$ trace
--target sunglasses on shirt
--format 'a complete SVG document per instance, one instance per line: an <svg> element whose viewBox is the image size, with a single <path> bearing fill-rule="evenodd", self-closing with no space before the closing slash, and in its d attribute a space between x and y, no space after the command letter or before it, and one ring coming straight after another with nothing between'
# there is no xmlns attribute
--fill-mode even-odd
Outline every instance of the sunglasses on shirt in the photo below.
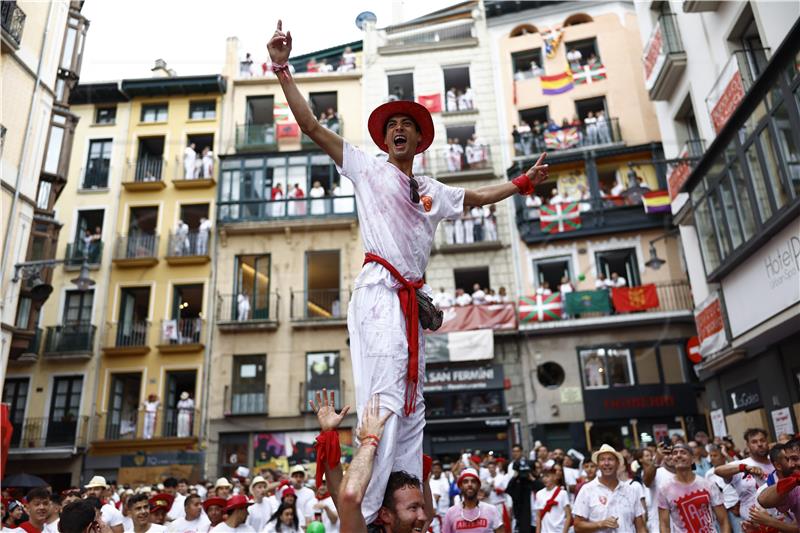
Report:
<svg viewBox="0 0 800 533"><path fill-rule="evenodd" d="M420 203L419 187L418 183L413 176L409 178L410 192L410 198L412 202L416 204Z"/></svg>

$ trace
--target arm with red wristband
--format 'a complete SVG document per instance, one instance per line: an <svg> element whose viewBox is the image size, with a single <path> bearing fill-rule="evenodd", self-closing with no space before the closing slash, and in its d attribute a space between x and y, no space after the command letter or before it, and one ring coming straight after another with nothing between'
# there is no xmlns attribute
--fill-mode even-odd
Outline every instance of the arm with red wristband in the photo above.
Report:
<svg viewBox="0 0 800 533"><path fill-rule="evenodd" d="M481 206L496 203L512 196L515 194L520 194L525 196L533 194L535 186L537 185L548 177L548 165L543 163L547 153L542 153L534 165L526 172L506 183L486 186L471 190L465 189L464 206Z"/></svg>
<svg viewBox="0 0 800 533"><path fill-rule="evenodd" d="M769 486L760 493L757 498L759 505L767 509L772 508L778 508L787 505L787 501L790 494L796 490L800 490L796 487L800 486L800 472L796 471L792 475L784 477L778 480L776 484Z"/></svg>
<svg viewBox="0 0 800 533"><path fill-rule="evenodd" d="M318 488L322 483L324 473L326 485L335 505L337 505L339 488L343 478L343 473L341 465L341 450L339 440L338 427L351 407L345 405L339 414L335 411L335 391L328 392L324 388L321 394L317 391L314 401L309 400L309 404L317 416L321 431L314 445L317 457L316 484Z"/></svg>

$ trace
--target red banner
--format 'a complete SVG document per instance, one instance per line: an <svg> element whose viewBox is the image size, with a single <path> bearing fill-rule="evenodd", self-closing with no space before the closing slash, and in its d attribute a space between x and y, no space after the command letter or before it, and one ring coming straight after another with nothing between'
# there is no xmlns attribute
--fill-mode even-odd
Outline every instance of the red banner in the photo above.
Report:
<svg viewBox="0 0 800 533"><path fill-rule="evenodd" d="M9 405L3 402L0 406L0 432L2 435L0 445L0 480L5 476L7 459L13 434L13 427L9 418Z"/></svg>
<svg viewBox="0 0 800 533"><path fill-rule="evenodd" d="M745 92L740 72L737 70L727 84L724 90L710 112L711 119L716 133L720 132L741 101L744 97Z"/></svg>
<svg viewBox="0 0 800 533"><path fill-rule="evenodd" d="M300 136L300 129L298 123L283 123L276 125L278 138L292 137L296 137Z"/></svg>
<svg viewBox="0 0 800 533"><path fill-rule="evenodd" d="M632 287L624 287L612 289L612 299L614 307L617 312L623 312L640 311L655 308L659 306L659 301L655 284L649 284L647 285Z"/></svg>
<svg viewBox="0 0 800 533"><path fill-rule="evenodd" d="M443 309L444 314L442 327L436 333L443 333L483 329L504 330L513 330L517 329L515 306L510 303L500 304L472 305L461 307L456 306Z"/></svg>
<svg viewBox="0 0 800 533"><path fill-rule="evenodd" d="M442 111L442 100L441 93L437 93L430 95L420 95L418 98L418 102L422 105L427 108L430 113L437 113Z"/></svg>

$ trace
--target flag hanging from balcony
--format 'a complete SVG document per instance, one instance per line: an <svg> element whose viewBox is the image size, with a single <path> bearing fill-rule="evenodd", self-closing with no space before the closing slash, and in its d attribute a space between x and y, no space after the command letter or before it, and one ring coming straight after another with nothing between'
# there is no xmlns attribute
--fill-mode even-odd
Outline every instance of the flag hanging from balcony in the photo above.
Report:
<svg viewBox="0 0 800 533"><path fill-rule="evenodd" d="M427 363L454 362L491 359L494 357L494 332L490 329L450 332L442 334L438 333L433 334L425 333L425 359Z"/></svg>
<svg viewBox="0 0 800 533"><path fill-rule="evenodd" d="M584 84L590 84L607 78L606 69L602 63L596 63L593 65L582 65L578 71L573 71L572 73L575 85Z"/></svg>
<svg viewBox="0 0 800 533"><path fill-rule="evenodd" d="M655 284L642 285L644 286L612 288L612 298L615 310L621 313L635 311L641 311L659 307L659 300Z"/></svg>
<svg viewBox="0 0 800 533"><path fill-rule="evenodd" d="M574 88L573 81L573 77L571 71L567 70L559 74L548 76L540 76L540 79L543 95L555 95L562 94L571 90Z"/></svg>
<svg viewBox="0 0 800 533"><path fill-rule="evenodd" d="M576 230L581 227L581 221L579 207L579 202L574 202L562 204L544 205L540 207L540 223L541 231L552 234Z"/></svg>
<svg viewBox="0 0 800 533"><path fill-rule="evenodd" d="M577 146L580 141L580 136L578 128L574 127L567 127L554 131L545 131L543 135L547 149L558 150L571 148Z"/></svg>
<svg viewBox="0 0 800 533"><path fill-rule="evenodd" d="M519 321L520 323L553 321L562 319L562 302L560 293L556 292L549 295L543 295L525 296L521 297L518 303Z"/></svg>
<svg viewBox="0 0 800 533"><path fill-rule="evenodd" d="M280 138L298 137L300 134L300 129L298 123L283 123L276 125L276 132L277 138L282 139Z"/></svg>
<svg viewBox="0 0 800 533"><path fill-rule="evenodd" d="M297 123L289 107L288 103L275 103L273 108L274 122L277 123Z"/></svg>
<svg viewBox="0 0 800 533"><path fill-rule="evenodd" d="M441 93L435 93L437 94L425 95L420 95L418 98L418 102L423 106L431 113L438 113L442 111L442 100Z"/></svg>
<svg viewBox="0 0 800 533"><path fill-rule="evenodd" d="M607 290L596 290L592 291L575 291L566 294L565 303L565 312L573 316L585 313L610 313L611 309L611 305L608 292Z"/></svg>
<svg viewBox="0 0 800 533"><path fill-rule="evenodd" d="M642 200L645 212L646 214L669 213L671 209L670 204L670 198L669 191L665 190L660 190L642 194Z"/></svg>

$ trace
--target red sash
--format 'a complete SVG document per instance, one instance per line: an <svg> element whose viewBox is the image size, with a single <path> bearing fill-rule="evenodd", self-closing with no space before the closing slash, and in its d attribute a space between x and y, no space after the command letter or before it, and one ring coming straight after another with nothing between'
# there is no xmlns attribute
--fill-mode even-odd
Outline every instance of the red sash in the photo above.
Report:
<svg viewBox="0 0 800 533"><path fill-rule="evenodd" d="M416 410L416 394L418 385L419 347L419 312L416 291L424 285L422 280L412 282L405 279L394 266L384 259L372 253L365 253L364 265L373 262L378 263L388 270L392 275L402 286L398 291L400 305L406 320L406 333L408 345L408 359L407 382L405 397L404 413L407 417Z"/></svg>
<svg viewBox="0 0 800 533"><path fill-rule="evenodd" d="M557 505L556 499L559 494L561 490L561 486L557 486L556 489L550 499L546 501L545 505L539 512L539 517L541 521L545 514L550 511L553 507Z"/></svg>

